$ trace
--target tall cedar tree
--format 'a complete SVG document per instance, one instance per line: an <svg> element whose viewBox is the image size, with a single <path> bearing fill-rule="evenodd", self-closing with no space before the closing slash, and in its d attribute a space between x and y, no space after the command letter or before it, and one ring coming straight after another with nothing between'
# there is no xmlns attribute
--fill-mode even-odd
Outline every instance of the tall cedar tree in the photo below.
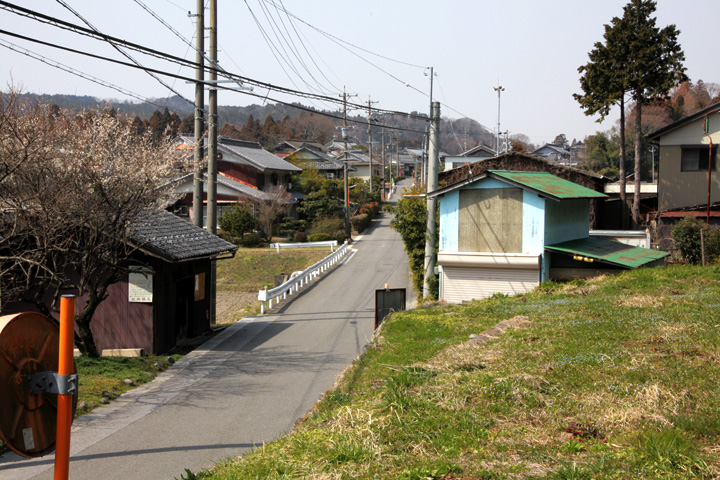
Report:
<svg viewBox="0 0 720 480"><path fill-rule="evenodd" d="M623 18L614 17L609 25L605 26L605 45L598 42L590 53L590 62L578 70L583 74L580 82L585 95L574 95L588 115L599 112L604 118L612 105L619 102L621 107L621 157L620 162L621 196L625 195L624 141L624 94L629 92L636 103L635 134L635 165L634 169L635 185L632 212L633 222L639 223L640 177L642 137L642 104L653 98L666 96L672 88L687 79L683 64L684 54L677 40L679 32L674 24L661 29L656 26L656 18L652 17L657 3L651 0L632 0L624 9Z"/></svg>

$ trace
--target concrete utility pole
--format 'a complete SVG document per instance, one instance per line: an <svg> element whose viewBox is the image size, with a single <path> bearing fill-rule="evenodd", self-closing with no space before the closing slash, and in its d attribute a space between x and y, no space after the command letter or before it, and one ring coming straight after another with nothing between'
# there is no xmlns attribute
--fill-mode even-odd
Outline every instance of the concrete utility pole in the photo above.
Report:
<svg viewBox="0 0 720 480"><path fill-rule="evenodd" d="M506 89L498 84L498 87L492 87L498 94L498 124L497 128L496 147L496 155L500 155L500 102L501 92Z"/></svg>
<svg viewBox="0 0 720 480"><path fill-rule="evenodd" d="M196 5L197 10L196 21L196 61L197 65L196 72L195 99L194 146L194 169L193 192L193 219L195 225L202 228L203 224L203 189L202 166L203 151L202 142L204 126L203 121L204 99L204 6L203 0L197 0Z"/></svg>
<svg viewBox="0 0 720 480"><path fill-rule="evenodd" d="M368 126L369 148L369 152L370 164L369 168L370 174L370 192L372 195L373 187L373 157L372 134L371 128L372 104L380 103L378 101L372 102L369 96L368 103Z"/></svg>
<svg viewBox="0 0 720 480"><path fill-rule="evenodd" d="M435 235L436 227L435 222L437 198L427 198L426 244L425 246L424 269L423 298L427 298L430 294L430 288L429 284L431 277L435 275L434 271L436 262L435 253ZM428 176L427 193L437 190L438 184L439 147L440 113L440 102L434 102L431 118L429 137Z"/></svg>
<svg viewBox="0 0 720 480"><path fill-rule="evenodd" d="M351 230L349 210L349 193L348 170L348 145L347 122L347 99L348 95L344 88L342 96L343 100L343 126L341 131L344 142L345 156L343 164L344 187L345 217L345 233L349 238L351 235ZM356 96L355 94L349 96Z"/></svg>
<svg viewBox="0 0 720 480"><path fill-rule="evenodd" d="M209 93L208 138L208 183L207 194L208 198L207 217L207 227L209 232L215 234L217 233L217 136L218 125L217 102L217 0L210 0L210 17L209 58L211 66L209 77L210 82Z"/></svg>
<svg viewBox="0 0 720 480"><path fill-rule="evenodd" d="M386 163L385 140L385 136L384 119L383 121L381 131L381 144L382 166L382 199L387 201L386 190Z"/></svg>
<svg viewBox="0 0 720 480"><path fill-rule="evenodd" d="M429 181L427 176L428 174L429 150L429 124L426 129L425 140L426 148L423 153L421 170L422 174L421 185L427 185ZM429 97L430 101L429 106L429 119L432 119L433 111L433 82L435 74L434 73L434 67L428 67L430 71L429 78L430 76L430 93ZM427 72L423 72L427 76Z"/></svg>

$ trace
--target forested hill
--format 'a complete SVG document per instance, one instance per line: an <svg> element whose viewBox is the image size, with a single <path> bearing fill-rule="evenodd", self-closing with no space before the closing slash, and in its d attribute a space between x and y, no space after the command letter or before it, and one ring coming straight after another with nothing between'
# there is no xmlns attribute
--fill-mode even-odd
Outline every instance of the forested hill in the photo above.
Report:
<svg viewBox="0 0 720 480"><path fill-rule="evenodd" d="M340 136L342 111L322 111L317 113L329 113L336 118L310 112L317 109L297 104L300 108L274 103L266 103L262 105L236 106L218 106L221 133L233 136L249 135L254 139L268 145L283 135L325 142ZM142 103L73 95L52 95L27 93L26 97L78 113L87 110L112 108L120 115L148 123L153 116L160 118L160 114L167 110L173 118L185 119L179 131L185 132L187 126L192 124L193 106L178 95ZM458 120L443 118L441 125L441 150L453 154L460 153L479 144L494 145L494 135L474 120L464 118ZM381 118L381 123L403 129L399 130L386 129L386 139L396 138L400 147L422 148L427 120L395 115ZM351 111L349 115L349 134L355 143L367 143L367 118L365 112ZM380 141L380 128L374 128L373 141ZM276 131L277 135L258 135L262 131ZM419 115L427 118L426 114L411 113L415 116Z"/></svg>

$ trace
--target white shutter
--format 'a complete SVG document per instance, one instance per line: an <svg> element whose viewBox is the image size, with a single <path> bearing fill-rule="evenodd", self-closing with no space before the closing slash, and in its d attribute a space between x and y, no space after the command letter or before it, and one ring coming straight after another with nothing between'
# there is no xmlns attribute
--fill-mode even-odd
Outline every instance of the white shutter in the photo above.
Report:
<svg viewBox="0 0 720 480"><path fill-rule="evenodd" d="M482 268L447 266L443 266L442 273L442 286L441 299L451 303L457 303L470 300L487 298L496 293L501 293L511 295L527 292L539 285L540 269L496 268Z"/></svg>

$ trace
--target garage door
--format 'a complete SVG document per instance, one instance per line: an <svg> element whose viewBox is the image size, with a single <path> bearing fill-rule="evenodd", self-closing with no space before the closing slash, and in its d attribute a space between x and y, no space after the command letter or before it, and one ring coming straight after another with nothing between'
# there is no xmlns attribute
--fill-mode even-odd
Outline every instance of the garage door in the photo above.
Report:
<svg viewBox="0 0 720 480"><path fill-rule="evenodd" d="M443 266L441 282L441 299L451 303L459 303L467 300L488 298L496 293L501 293L511 295L527 292L539 285L539 269L520 269L516 268L508 269Z"/></svg>

